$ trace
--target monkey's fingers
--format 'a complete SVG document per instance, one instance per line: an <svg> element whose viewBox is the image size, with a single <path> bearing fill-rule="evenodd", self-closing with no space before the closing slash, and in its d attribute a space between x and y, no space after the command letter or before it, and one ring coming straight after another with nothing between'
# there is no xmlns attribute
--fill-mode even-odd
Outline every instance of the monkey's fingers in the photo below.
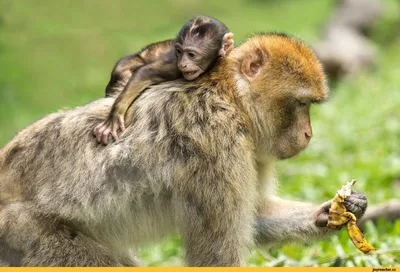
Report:
<svg viewBox="0 0 400 272"><path fill-rule="evenodd" d="M112 129L114 130L111 130L111 134L113 139L114 139L115 142L118 142L119 139L116 129Z"/></svg>
<svg viewBox="0 0 400 272"><path fill-rule="evenodd" d="M360 230L356 224L356 220L355 219L351 219L347 224L347 228L348 234L352 242L355 246L357 248L365 254L375 250L375 248L370 244L368 242L365 238L363 234ZM353 214L354 218L356 217Z"/></svg>
<svg viewBox="0 0 400 272"><path fill-rule="evenodd" d="M100 129L104 124L104 122L103 122L99 124L93 129L93 135L97 137L98 133L98 132Z"/></svg>
<svg viewBox="0 0 400 272"><path fill-rule="evenodd" d="M101 142L105 145L109 144L108 143L108 137L111 132L111 129L109 128L107 128L102 132L101 137Z"/></svg>
<svg viewBox="0 0 400 272"><path fill-rule="evenodd" d="M102 141L102 137L103 133L106 129L107 127L105 123L102 123L101 126L99 125L97 130L96 131L96 139L98 143L101 143Z"/></svg>
<svg viewBox="0 0 400 272"><path fill-rule="evenodd" d="M125 124L124 122L124 118L123 116L119 116L118 120L119 122L119 127L121 131L122 132L126 130Z"/></svg>

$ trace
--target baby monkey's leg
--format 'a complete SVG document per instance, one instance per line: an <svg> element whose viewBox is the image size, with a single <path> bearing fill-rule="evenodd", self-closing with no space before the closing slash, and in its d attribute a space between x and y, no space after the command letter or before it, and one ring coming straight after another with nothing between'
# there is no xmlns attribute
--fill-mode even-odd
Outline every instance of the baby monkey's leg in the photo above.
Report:
<svg viewBox="0 0 400 272"><path fill-rule="evenodd" d="M134 72L145 64L145 63L138 53L133 55L127 56L119 60L113 69L110 80L106 88L106 97L117 96L124 88Z"/></svg>
<svg viewBox="0 0 400 272"><path fill-rule="evenodd" d="M139 52L125 57L121 58L114 67L111 73L111 77L109 82L106 88L106 97L115 96L119 95L125 87L130 78L133 76L138 69L153 62L158 60L162 56L173 49L174 40L167 40L165 41L159 42L151 44Z"/></svg>

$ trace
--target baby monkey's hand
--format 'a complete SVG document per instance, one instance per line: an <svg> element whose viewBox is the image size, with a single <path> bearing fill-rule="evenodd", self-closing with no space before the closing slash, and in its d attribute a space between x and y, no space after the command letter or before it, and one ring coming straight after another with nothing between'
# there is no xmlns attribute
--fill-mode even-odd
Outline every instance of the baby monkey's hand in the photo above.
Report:
<svg viewBox="0 0 400 272"><path fill-rule="evenodd" d="M114 114L109 116L106 120L95 127L93 131L94 135L95 136L98 143L102 143L105 145L109 144L108 143L108 137L110 133L115 142L118 141L118 136L117 132L119 131L123 132L125 129L124 117L120 114Z"/></svg>

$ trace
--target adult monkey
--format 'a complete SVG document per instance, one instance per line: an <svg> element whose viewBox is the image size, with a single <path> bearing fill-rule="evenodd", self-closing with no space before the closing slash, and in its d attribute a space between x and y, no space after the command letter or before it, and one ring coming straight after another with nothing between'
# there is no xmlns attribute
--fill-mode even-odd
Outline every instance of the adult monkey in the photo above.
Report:
<svg viewBox="0 0 400 272"><path fill-rule="evenodd" d="M216 65L209 73L193 82L176 81L153 86L141 96L127 114L127 121L132 124L121 136L120 141L105 147L92 140L91 128L108 113L114 99L105 98L79 108L50 115L22 131L0 151L0 251L3 264L36 266L137 265L131 250L137 245L175 231L182 233L188 266L239 266L245 263L245 252L252 245L257 212L265 214L259 224L259 239L268 242L313 238L332 232L325 227L328 204L317 206L287 202L274 197L273 161L294 156L306 147L312 135L309 113L311 103L324 101L327 96L325 78L320 64L312 51L299 41L280 34L265 34L252 37ZM349 198L349 210L359 215L365 211L366 199L358 193Z"/></svg>

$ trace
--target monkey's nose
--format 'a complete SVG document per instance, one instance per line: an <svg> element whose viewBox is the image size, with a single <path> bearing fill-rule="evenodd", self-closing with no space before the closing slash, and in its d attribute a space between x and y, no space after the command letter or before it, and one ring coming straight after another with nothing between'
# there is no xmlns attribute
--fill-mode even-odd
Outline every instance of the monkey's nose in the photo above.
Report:
<svg viewBox="0 0 400 272"><path fill-rule="evenodd" d="M308 140L309 141L312 137L312 133L310 132L305 132L305 136L306 140Z"/></svg>

